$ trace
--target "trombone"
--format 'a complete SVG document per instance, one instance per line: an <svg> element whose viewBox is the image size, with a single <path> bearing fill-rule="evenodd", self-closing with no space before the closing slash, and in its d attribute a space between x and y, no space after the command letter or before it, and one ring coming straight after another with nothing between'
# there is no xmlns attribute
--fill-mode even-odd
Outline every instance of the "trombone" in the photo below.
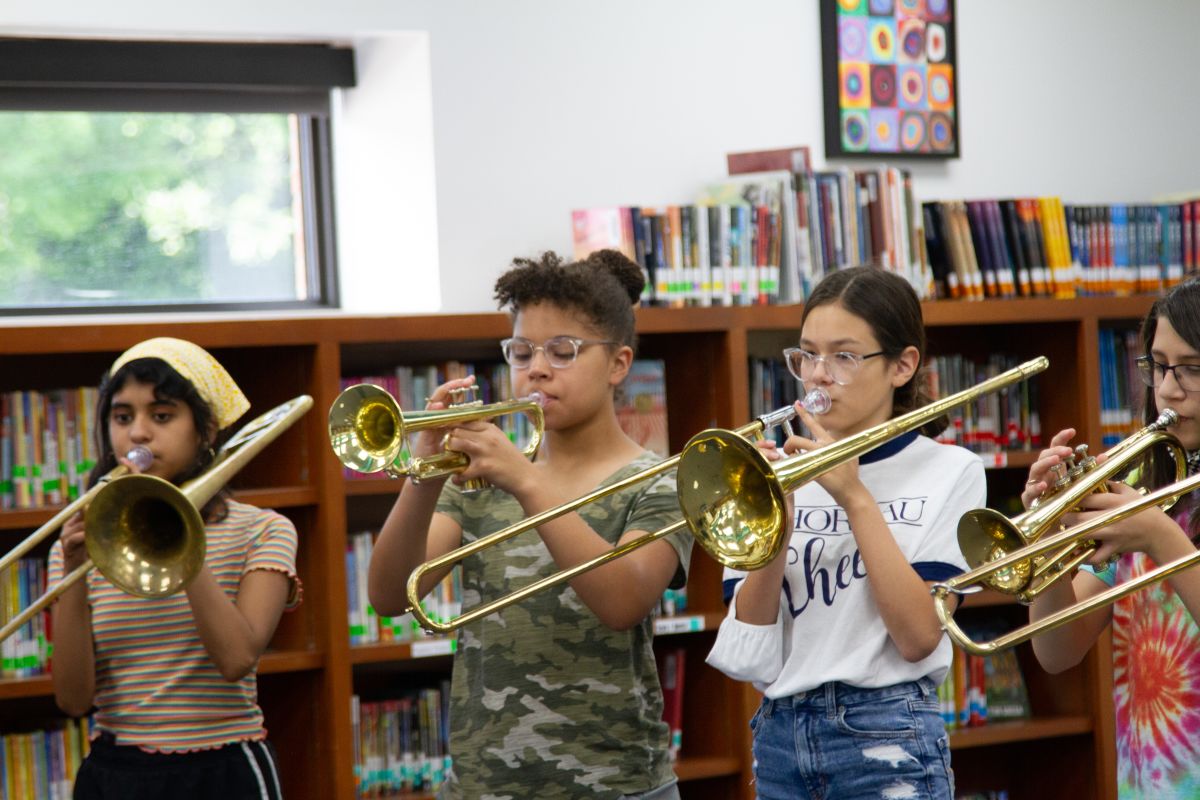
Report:
<svg viewBox="0 0 1200 800"><path fill-rule="evenodd" d="M1049 556L1039 555L1048 551L1039 549L1028 558L1012 561L1007 568L995 568L999 556L1021 550L1059 527L1062 516L1074 509L1088 493L1107 491L1106 481L1124 476L1131 485L1145 485L1153 481L1154 465L1160 456L1173 461L1175 482L1186 476L1186 452L1179 440L1165 429L1178 422L1178 413L1166 408L1154 422L1128 437L1109 451L1103 464L1086 454L1086 446L1081 445L1082 457L1078 464L1071 463L1069 473L1061 473L1051 492L1035 501L1028 511L1010 519L991 509L977 509L966 513L959 521L958 536L960 548L969 566L993 565L981 582L1002 593L1015 595L1020 602L1028 603L1055 581L1071 573L1095 553L1094 544L1082 539L1074 540Z"/></svg>
<svg viewBox="0 0 1200 800"><path fill-rule="evenodd" d="M544 424L540 393L535 392L528 397L485 405L477 401L459 402L446 409L402 412L398 404L386 390L371 384L357 384L342 391L330 407L328 425L329 436L335 455L344 466L362 473L384 472L391 477L406 477L418 481L461 472L469 465L469 457L457 451L447 450L432 456L412 458L407 451L407 435L431 428L451 427L464 422L489 419L511 413L527 413L533 421L533 432L523 452L526 458L534 458L542 439ZM464 487L464 491L482 488L484 481L472 482ZM457 390L453 393L461 396L466 390ZM473 392L477 387L466 387Z"/></svg>
<svg viewBox="0 0 1200 800"><path fill-rule="evenodd" d="M86 548L89 558L0 628L0 641L8 638L94 567L123 592L142 597L164 597L183 589L201 569L205 556L205 528L199 510L221 490L231 477L310 408L313 401L309 395L299 395L251 421L223 445L212 465L202 474L178 487L166 480L146 474L133 474L122 464L82 496L67 506L0 560L0 572L57 529L73 514L84 509L87 522Z"/></svg>
<svg viewBox="0 0 1200 800"><path fill-rule="evenodd" d="M898 435L934 419L954 407L968 403L982 395L1026 379L1048 367L1048 360L1041 356L973 387L847 438L772 465L750 440L772 427L790 424L796 413L792 406L779 409L734 430L709 430L695 436L681 452L627 478L481 538L423 564L413 571L407 582L408 609L427 631L446 633L536 593L619 558L639 548L688 528L701 547L723 566L743 570L757 569L772 560L785 544L783 493ZM678 466L677 493L686 517L655 532L647 533L579 564L540 579L516 591L474 608L449 621L432 620L421 606L420 579L430 571L444 568L480 551L606 496ZM745 453L745 461L712 456ZM699 506L699 520L689 516L689 509ZM764 513L761 504L774 501L774 505ZM705 501L715 497L723 500L717 505ZM710 517L717 525L705 524ZM751 463L758 472L746 469Z"/></svg>
<svg viewBox="0 0 1200 800"><path fill-rule="evenodd" d="M1200 549L1147 572L1135 578L987 642L975 642L955 623L944 600L950 593L962 593L964 588L979 582L992 572L1010 569L1015 565L1063 546L1071 546L1087 541L1094 532L1154 506L1164 506L1200 487L1200 473L1149 493L1130 503L1111 510L1081 524L1046 537L1019 550L1015 550L946 582L934 585L935 608L944 628L954 641L967 652L978 655L987 655L1016 645L1073 621L1159 580L1165 579L1200 562Z"/></svg>

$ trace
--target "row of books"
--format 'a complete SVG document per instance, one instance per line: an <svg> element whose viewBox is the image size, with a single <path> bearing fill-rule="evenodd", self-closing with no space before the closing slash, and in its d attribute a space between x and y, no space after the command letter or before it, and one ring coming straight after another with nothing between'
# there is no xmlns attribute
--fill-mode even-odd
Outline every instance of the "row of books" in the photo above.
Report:
<svg viewBox="0 0 1200 800"><path fill-rule="evenodd" d="M362 531L350 535L346 555L346 569L350 644L354 646L382 642L397 642L418 640L423 637L423 630L411 613L390 617L378 615L370 603L367 594L368 569L376 533L369 531ZM461 567L457 566L421 601L422 610L431 618L439 622L447 622L459 615L462 609Z"/></svg>
<svg viewBox="0 0 1200 800"><path fill-rule="evenodd" d="M61 504L78 496L86 487L87 475L96 462L94 417L97 398L95 386L40 392L35 390L0 393L0 509L22 509Z"/></svg>
<svg viewBox="0 0 1200 800"><path fill-rule="evenodd" d="M656 654L658 673L663 696L663 719L669 730L669 753L672 761L677 760L682 746L683 703L684 697L686 657L686 650L683 646L659 649Z"/></svg>
<svg viewBox="0 0 1200 800"><path fill-rule="evenodd" d="M951 668L937 691L947 729L977 727L992 721L1023 719L1030 717L1030 704L1026 685L1015 652L1011 649L984 656L971 655L955 647Z"/></svg>
<svg viewBox="0 0 1200 800"><path fill-rule="evenodd" d="M1140 408L1143 384L1137 372L1136 359L1141 353L1140 337L1136 330L1119 330L1102 328L1099 332L1101 379L1100 387L1102 443L1106 449L1115 445L1142 426L1135 408Z"/></svg>
<svg viewBox="0 0 1200 800"><path fill-rule="evenodd" d="M75 775L90 749L91 717L75 720L66 720L57 728L26 733L10 733L0 737L0 785L7 800L67 800L71 797Z"/></svg>
<svg viewBox="0 0 1200 800"><path fill-rule="evenodd" d="M949 412L950 424L938 438L942 443L956 444L976 452L987 453L1005 450L1028 450L1041 446L1041 432L1037 396L1037 381L1033 379L981 397L971 404ZM994 355L981 363L959 353L932 357L928 361L925 378L932 397L945 396L966 389L1017 365L1022 360L1014 356ZM801 394L800 384L779 359L752 359L750 363L751 413L755 417L794 402ZM782 442L783 431L773 431L776 442Z"/></svg>
<svg viewBox="0 0 1200 800"><path fill-rule="evenodd" d="M647 270L644 304L671 306L745 305L802 302L827 272L848 266L872 264L905 274L921 292L933 285L924 254L923 222L913 195L911 175L895 167L847 168L813 171L807 147L729 155L729 177L708 182L694 203L656 207L632 206L579 209L572 211L573 254L579 259L600 248L619 249Z"/></svg>
<svg viewBox="0 0 1200 800"><path fill-rule="evenodd" d="M37 615L0 643L0 678L25 678L47 673L52 651L50 628L51 616L48 608ZM38 557L18 560L0 573L0 625L6 624L45 592L47 584L46 562Z"/></svg>
<svg viewBox="0 0 1200 800"><path fill-rule="evenodd" d="M928 257L939 296L966 299L989 297L1048 296L1065 299L1086 295L1123 295L1152 292L1171 287L1198 267L1197 248L1200 243L1200 201L1153 205L1139 204L1066 205L1059 197L934 201L922 203Z"/></svg>
<svg viewBox="0 0 1200 800"><path fill-rule="evenodd" d="M940 442L959 445L975 452L984 453L1011 450L1031 450L1041 446L1042 439L1038 399L1038 381L1037 377L1015 384L1004 390L983 395L970 404L949 411L950 425L938 438ZM993 354L984 361L978 361L961 354L936 355L928 359L926 377L930 394L935 398L947 396L970 388L1018 365L1024 359L1011 355Z"/></svg>
<svg viewBox="0 0 1200 800"><path fill-rule="evenodd" d="M452 765L449 750L449 681L442 681L437 688L420 689L401 698L374 702L364 702L356 695L352 697L352 732L358 798L389 797L398 793L434 793L445 780Z"/></svg>

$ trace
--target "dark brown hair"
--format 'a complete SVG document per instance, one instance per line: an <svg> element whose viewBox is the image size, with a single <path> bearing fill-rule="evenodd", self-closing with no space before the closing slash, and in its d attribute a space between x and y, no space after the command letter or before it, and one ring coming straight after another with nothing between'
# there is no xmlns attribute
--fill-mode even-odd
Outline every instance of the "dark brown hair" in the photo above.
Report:
<svg viewBox="0 0 1200 800"><path fill-rule="evenodd" d="M580 314L592 326L607 338L635 349L637 340L633 307L639 300L645 283L645 277L640 267L617 250L605 249L593 253L581 261L566 262L553 252L544 252L539 259L514 258L513 266L498 279L495 285L495 297L501 309L508 309L514 317L525 307L545 303Z"/></svg>
<svg viewBox="0 0 1200 800"><path fill-rule="evenodd" d="M920 301L912 286L900 275L873 267L854 267L839 270L828 275L818 284L805 304L801 322L801 329L811 310L825 305L838 304L867 323L886 358L894 360L910 345L919 351L918 367L911 379L893 392L893 417L916 409L930 402L923 373L927 343ZM941 416L919 428L920 433L932 437L942 432L948 425L947 417Z"/></svg>
<svg viewBox="0 0 1200 800"><path fill-rule="evenodd" d="M1196 351L1200 353L1200 279L1193 277L1172 288L1155 302L1142 323L1140 332L1143 354L1150 356L1160 317L1165 318L1182 339ZM1200 534L1200 505L1197 501L1197 493L1193 492L1180 500L1172 512L1172 516L1179 520L1187 520L1183 527L1194 541ZM1162 486L1174 480L1174 464L1167 459L1158 458L1154 462L1154 476L1155 486ZM1154 422L1158 415L1154 387L1146 387L1143 396L1143 418L1146 425Z"/></svg>

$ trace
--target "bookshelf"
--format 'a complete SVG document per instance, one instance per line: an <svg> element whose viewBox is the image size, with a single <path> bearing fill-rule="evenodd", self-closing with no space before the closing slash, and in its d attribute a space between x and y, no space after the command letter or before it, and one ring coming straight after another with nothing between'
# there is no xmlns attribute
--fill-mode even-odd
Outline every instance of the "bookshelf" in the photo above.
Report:
<svg viewBox="0 0 1200 800"><path fill-rule="evenodd" d="M338 391L340 378L410 363L496 358L496 342L510 332L506 315L489 313L402 317L298 316L287 318L149 322L137 320L96 323L82 318L49 324L11 319L0 334L0 392L94 384L119 351L152 334L183 337L210 349L226 365L254 404L246 419L302 391L313 395L316 408L234 478L236 497L286 513L300 531L299 571L305 586L304 605L284 618L260 669L260 695L272 741L280 753L285 794L291 798L354 799L350 698L356 692L416 689L450 675L449 642L434 640L349 646L344 555L348 531L381 524L399 484L388 480L346 480L328 445L325 413ZM1111 798L1116 789L1109 644L1104 639L1077 669L1055 677L1040 672L1026 646L1020 654L1034 713L1033 719L955 732L951 740L959 790L1009 788L1011 797L1055 797L1068 785L1080 796ZM1098 331L1104 326L1126 325L1144 315L1154 298L1129 297L926 303L931 348L982 353L997 350L1052 359L1040 401L1043 432L1073 425L1094 450L1100 447ZM748 358L795 333L801 310L794 306L639 309L640 356L665 360L671 451L677 453L693 434L713 424L732 428L749 420ZM703 662L723 613L719 566L697 549L690 578L686 619L661 620L663 645L686 650L683 746L676 768L684 798L752 798L748 721L759 701L753 689L707 668ZM25 732L59 719L48 677L0 681L0 732ZM1015 494L1032 456L1012 451L989 469L989 488L996 497ZM49 509L0 511L0 548L9 549L52 513ZM1024 611L998 595L971 598L962 614L1019 618ZM1060 774L1050 786L1036 776Z"/></svg>

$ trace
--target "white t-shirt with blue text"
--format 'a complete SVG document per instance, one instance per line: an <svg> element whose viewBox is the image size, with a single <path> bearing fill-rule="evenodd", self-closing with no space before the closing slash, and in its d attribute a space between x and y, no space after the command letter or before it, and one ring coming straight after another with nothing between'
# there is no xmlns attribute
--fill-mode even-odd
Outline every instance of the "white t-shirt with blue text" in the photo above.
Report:
<svg viewBox="0 0 1200 800"><path fill-rule="evenodd" d="M725 569L725 593L730 606L706 661L735 679L751 682L770 699L785 697L835 681L865 688L877 688L928 677L940 683L951 663L952 645L945 635L931 655L917 662L906 661L893 643L878 610L846 513L815 480L795 491L795 528L789 544L778 620L772 625L752 625L736 619L736 594L746 573ZM909 432L860 457L859 472L862 482L875 499L903 554L920 577L927 581L943 581L967 569L957 542L957 522L965 512L985 505L986 487L981 458L967 450Z"/></svg>

